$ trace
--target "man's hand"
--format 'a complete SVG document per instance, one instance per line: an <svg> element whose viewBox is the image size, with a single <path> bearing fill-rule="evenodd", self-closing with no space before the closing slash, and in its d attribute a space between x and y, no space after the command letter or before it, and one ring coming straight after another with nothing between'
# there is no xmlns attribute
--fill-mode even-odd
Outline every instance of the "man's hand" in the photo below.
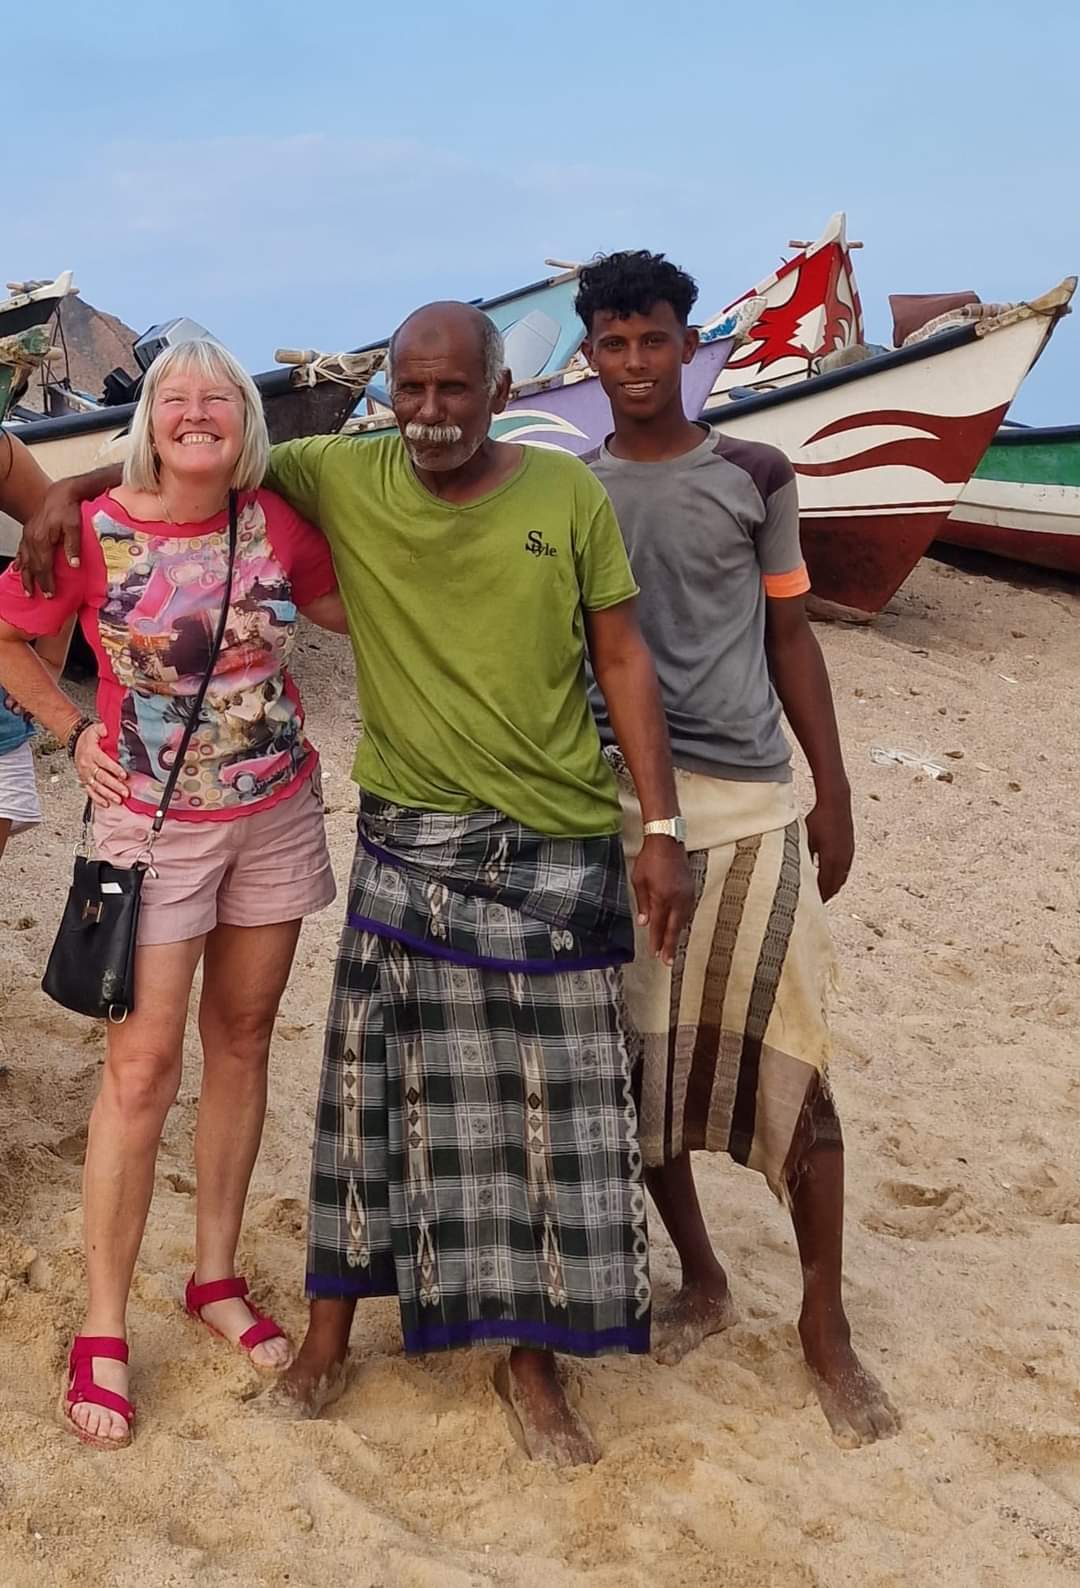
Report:
<svg viewBox="0 0 1080 1588"><path fill-rule="evenodd" d="M809 849L818 867L818 887L823 901L827 902L839 892L846 882L854 858L854 834L850 795L846 792L820 797L806 820Z"/></svg>
<svg viewBox="0 0 1080 1588"><path fill-rule="evenodd" d="M649 951L666 965L672 965L680 936L691 916L694 902L694 888L686 853L682 845L663 835L651 835L646 837L633 869L632 878L638 909L637 924L648 927Z"/></svg>
<svg viewBox="0 0 1080 1588"><path fill-rule="evenodd" d="M36 586L47 599L55 595L53 570L55 550L62 538L66 557L72 567L78 567L81 553L81 497L74 494L66 480L50 486L40 507L26 523L14 563L20 574L24 590L30 596L34 595Z"/></svg>

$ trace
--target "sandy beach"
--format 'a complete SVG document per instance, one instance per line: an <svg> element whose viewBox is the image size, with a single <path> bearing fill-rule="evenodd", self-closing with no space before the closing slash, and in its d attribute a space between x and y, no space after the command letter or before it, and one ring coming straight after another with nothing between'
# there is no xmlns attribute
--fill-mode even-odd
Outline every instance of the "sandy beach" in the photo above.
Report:
<svg viewBox="0 0 1080 1588"><path fill-rule="evenodd" d="M818 629L831 670L853 787L860 850L850 885L829 909L842 957L833 1080L849 1146L848 1302L860 1345L905 1415L901 1436L872 1450L844 1451L833 1442L802 1366L794 1328L800 1281L788 1219L759 1179L716 1158L697 1161L714 1238L729 1264L742 1321L673 1368L622 1358L567 1369L605 1454L597 1467L565 1474L531 1465L517 1448L491 1384L493 1352L405 1360L393 1302L368 1303L358 1317L350 1388L329 1419L304 1426L273 1421L257 1405L264 1381L185 1318L178 1303L193 1255L192 1139L199 1074L195 1041L165 1136L130 1316L138 1432L131 1450L107 1456L80 1447L55 1421L64 1357L80 1315L79 1169L103 1048L102 1029L51 1006L37 986L65 892L81 798L64 755L38 755L45 826L11 845L1 867L0 1078L0 1588L103 1583L113 1588L473 1588L924 1588L1066 1588L1080 1578L1080 930L1075 901L1080 852L1080 707L1076 695L1080 590L1062 581L927 560L871 627ZM308 1155L323 1024L341 905L308 923L275 1038L268 1127L250 1201L243 1260L259 1301L299 1336ZM313 738L323 751L332 853L343 885L354 838L352 663L344 643L307 631L298 670ZM952 781L870 758L875 745L936 759ZM678 1282L673 1253L656 1223L653 1274L661 1298Z"/></svg>

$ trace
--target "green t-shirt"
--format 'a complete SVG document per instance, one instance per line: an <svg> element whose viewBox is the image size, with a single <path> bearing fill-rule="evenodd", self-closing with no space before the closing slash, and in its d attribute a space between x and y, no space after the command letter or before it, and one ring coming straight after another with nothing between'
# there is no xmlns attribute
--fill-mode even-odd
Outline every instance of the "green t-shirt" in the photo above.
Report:
<svg viewBox="0 0 1080 1588"><path fill-rule="evenodd" d="M403 806L451 812L490 806L540 832L558 837L615 833L621 824L616 788L603 756L586 692L583 608L601 610L631 598L637 592L611 502L586 465L561 452L525 447L520 469L499 488L467 504L446 503L421 486L399 437L374 440L322 435L274 446L267 484L323 530L331 545L354 650L364 730L352 772L363 789Z"/></svg>

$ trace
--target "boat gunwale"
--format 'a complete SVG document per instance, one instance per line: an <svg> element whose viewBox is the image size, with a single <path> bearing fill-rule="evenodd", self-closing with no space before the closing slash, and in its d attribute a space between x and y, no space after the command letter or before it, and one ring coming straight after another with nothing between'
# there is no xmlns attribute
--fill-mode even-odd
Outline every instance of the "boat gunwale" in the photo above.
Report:
<svg viewBox="0 0 1080 1588"><path fill-rule="evenodd" d="M714 424L723 426L725 414L735 417L748 413L755 413L842 387L891 369L937 356L978 340L984 340L974 322L946 330L917 344L887 351L852 365L794 382L789 385L750 396L731 399L724 403L706 408L700 417Z"/></svg>
<svg viewBox="0 0 1080 1588"><path fill-rule="evenodd" d="M1071 425L1034 427L1016 425L999 428L990 445L992 449L1001 446L1014 447L1028 445L1051 445L1073 442L1080 443L1080 423Z"/></svg>

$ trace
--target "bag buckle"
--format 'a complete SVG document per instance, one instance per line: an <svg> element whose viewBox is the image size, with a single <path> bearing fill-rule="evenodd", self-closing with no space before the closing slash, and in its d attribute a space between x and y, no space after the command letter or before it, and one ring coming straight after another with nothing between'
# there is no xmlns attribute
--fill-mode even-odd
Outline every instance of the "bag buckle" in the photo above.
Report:
<svg viewBox="0 0 1080 1588"><path fill-rule="evenodd" d="M83 901L81 916L82 924L100 924L103 916L103 904L101 900L95 901L87 899Z"/></svg>
<svg viewBox="0 0 1080 1588"><path fill-rule="evenodd" d="M156 817L164 813L159 809L142 848L137 857L135 864L144 868L148 876L157 880L159 874L153 863L153 851L159 829Z"/></svg>

